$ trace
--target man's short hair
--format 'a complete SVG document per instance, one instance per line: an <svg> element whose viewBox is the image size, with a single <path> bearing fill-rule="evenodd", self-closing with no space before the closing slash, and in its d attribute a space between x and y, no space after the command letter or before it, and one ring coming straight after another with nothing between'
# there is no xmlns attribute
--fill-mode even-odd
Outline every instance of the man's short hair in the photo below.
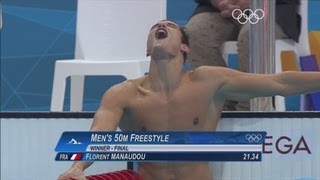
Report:
<svg viewBox="0 0 320 180"><path fill-rule="evenodd" d="M182 35L181 40L181 41L183 44L187 44L189 47L189 37L187 31L188 30L184 27L181 27L180 25L180 30ZM185 51L183 54L184 58L184 62L185 62L187 57L187 53Z"/></svg>
<svg viewBox="0 0 320 180"><path fill-rule="evenodd" d="M189 37L187 31L188 30L184 27L181 27L180 25L180 29L182 36L182 40L181 38L182 43L189 45Z"/></svg>

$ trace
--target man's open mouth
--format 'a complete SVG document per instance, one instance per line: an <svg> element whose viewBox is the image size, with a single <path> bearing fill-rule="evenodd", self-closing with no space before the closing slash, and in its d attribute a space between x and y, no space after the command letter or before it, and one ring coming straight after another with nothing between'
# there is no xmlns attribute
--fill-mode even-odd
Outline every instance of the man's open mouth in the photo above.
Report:
<svg viewBox="0 0 320 180"><path fill-rule="evenodd" d="M167 37L168 35L168 33L166 29L164 28L158 28L156 32L155 33L155 37L158 39L163 39Z"/></svg>

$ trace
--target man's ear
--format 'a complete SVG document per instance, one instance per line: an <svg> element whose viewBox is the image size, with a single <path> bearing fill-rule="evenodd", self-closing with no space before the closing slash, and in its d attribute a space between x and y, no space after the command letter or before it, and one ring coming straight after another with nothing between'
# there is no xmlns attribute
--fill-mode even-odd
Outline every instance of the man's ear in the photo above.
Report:
<svg viewBox="0 0 320 180"><path fill-rule="evenodd" d="M182 44L181 47L181 51L185 53L189 53L190 52L190 48L189 45L185 44Z"/></svg>

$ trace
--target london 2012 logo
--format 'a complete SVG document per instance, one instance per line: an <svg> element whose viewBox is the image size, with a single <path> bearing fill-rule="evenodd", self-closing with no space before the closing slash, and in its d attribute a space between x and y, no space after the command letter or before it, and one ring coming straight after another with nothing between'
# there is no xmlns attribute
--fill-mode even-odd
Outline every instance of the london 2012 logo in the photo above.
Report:
<svg viewBox="0 0 320 180"><path fill-rule="evenodd" d="M246 9L242 11L241 9L234 9L232 12L232 17L237 20L240 24L246 24L248 21L251 24L256 24L262 19L263 19L265 14L263 10L261 9L257 9L254 11L250 9Z"/></svg>

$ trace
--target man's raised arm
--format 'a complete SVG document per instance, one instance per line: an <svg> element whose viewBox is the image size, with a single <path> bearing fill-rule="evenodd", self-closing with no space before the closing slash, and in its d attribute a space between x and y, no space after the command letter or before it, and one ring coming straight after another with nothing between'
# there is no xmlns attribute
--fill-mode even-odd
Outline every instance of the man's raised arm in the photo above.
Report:
<svg viewBox="0 0 320 180"><path fill-rule="evenodd" d="M290 71L281 73L273 74L259 74L245 73L230 69L226 68L216 67L207 67L202 69L206 70L205 75L207 83L214 83L211 77L217 77L219 80L218 85L219 87L216 94L218 96L223 96L227 99L238 101L244 101L249 100L253 98L259 97L263 97L279 95L284 96L296 94L304 94L312 92L320 91L320 72L298 72Z"/></svg>
<svg viewBox="0 0 320 180"><path fill-rule="evenodd" d="M126 99L125 95L121 93L124 86L120 84L112 87L104 94L99 107L96 113L95 113L92 125L89 131L115 131L118 126L123 115L125 103L126 103ZM84 173L84 170L90 166L94 162L84 162L78 161L73 164L70 169L58 177L58 180L68 180L72 179L79 180L86 180Z"/></svg>

